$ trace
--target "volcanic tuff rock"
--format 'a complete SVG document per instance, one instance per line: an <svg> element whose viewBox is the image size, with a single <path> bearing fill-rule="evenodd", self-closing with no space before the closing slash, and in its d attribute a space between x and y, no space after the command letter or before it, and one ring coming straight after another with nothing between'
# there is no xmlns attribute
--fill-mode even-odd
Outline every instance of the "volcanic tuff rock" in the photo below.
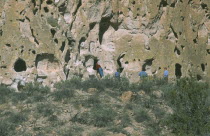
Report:
<svg viewBox="0 0 210 136"><path fill-rule="evenodd" d="M67 79L77 75L87 78L92 75L96 75L96 71L92 68L97 59L103 68L105 75L113 74L118 68L122 70L122 74L134 81L138 78L138 73L144 66L150 75L162 76L164 67L168 67L171 78L175 77L186 76L194 72L199 80L205 78L210 77L210 65L208 61L210 58L210 0L0 0L0 82L5 84L14 86L16 88L21 86L26 82L36 81L41 82L46 85L52 85L58 81Z"/></svg>

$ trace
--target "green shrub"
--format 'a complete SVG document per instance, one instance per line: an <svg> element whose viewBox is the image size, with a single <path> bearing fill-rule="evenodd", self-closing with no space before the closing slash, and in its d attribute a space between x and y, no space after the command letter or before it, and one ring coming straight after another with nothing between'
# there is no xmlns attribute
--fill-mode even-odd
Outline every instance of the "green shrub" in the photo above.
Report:
<svg viewBox="0 0 210 136"><path fill-rule="evenodd" d="M140 107L138 109L137 106L134 110L134 118L136 122L140 123L146 121L150 121L151 119L147 112Z"/></svg>
<svg viewBox="0 0 210 136"><path fill-rule="evenodd" d="M86 90L90 88L95 88L99 91L104 91L105 90L105 86L102 84L104 83L99 80L95 78L90 78L90 79L83 81L82 85L82 89L85 90Z"/></svg>
<svg viewBox="0 0 210 136"><path fill-rule="evenodd" d="M27 85L22 88L21 88L20 92L16 92L11 95L12 101L14 103L16 103L22 101L27 100L28 103L37 102L45 100L45 96L50 92L50 88L49 87L45 87L39 83L35 82L36 83L31 83L25 84Z"/></svg>
<svg viewBox="0 0 210 136"><path fill-rule="evenodd" d="M72 119L73 122L78 122L84 124L94 125L96 127L105 127L113 123L113 121L115 118L117 114L114 110L109 107L108 107L104 105L99 105L101 106L97 105L99 106L95 106L89 111L85 112L75 115Z"/></svg>
<svg viewBox="0 0 210 136"><path fill-rule="evenodd" d="M69 80L63 81L55 84L54 86L56 89L56 91L52 93L52 97L53 96L55 101L67 100L73 97L74 97L75 93L76 88L77 89L81 89L82 87L82 83L81 78L77 77L75 77Z"/></svg>
<svg viewBox="0 0 210 136"><path fill-rule="evenodd" d="M58 117L55 115L51 115L48 119L48 121L53 122L58 121Z"/></svg>
<svg viewBox="0 0 210 136"><path fill-rule="evenodd" d="M131 124L131 120L127 112L125 111L124 110L121 114L121 115L118 116L118 120L120 120L121 121L119 125L123 127L123 128L129 126Z"/></svg>
<svg viewBox="0 0 210 136"><path fill-rule="evenodd" d="M15 91L3 85L0 85L0 104L6 103L9 98L10 98L11 94L15 93L13 92Z"/></svg>
<svg viewBox="0 0 210 136"><path fill-rule="evenodd" d="M26 93L20 92L16 92L18 93L13 93L11 97L13 103L18 103L18 102L26 100L28 97Z"/></svg>
<svg viewBox="0 0 210 136"><path fill-rule="evenodd" d="M0 135L3 136L8 136L14 134L15 128L16 125L12 123L7 122L9 121L4 120L0 120Z"/></svg>
<svg viewBox="0 0 210 136"><path fill-rule="evenodd" d="M153 111L153 112L155 115L156 119L162 119L165 115L166 112L158 107L155 107Z"/></svg>
<svg viewBox="0 0 210 136"><path fill-rule="evenodd" d="M90 112L90 117L92 121L90 122L88 123L90 123L97 127L103 127L107 126L112 123L114 122L112 121L116 118L115 117L117 114L114 110L109 107L103 106L99 106L101 107L93 107Z"/></svg>
<svg viewBox="0 0 210 136"><path fill-rule="evenodd" d="M154 85L154 81L152 80L143 80L143 82L141 82L140 87L139 91L140 89L145 91L145 93L150 94L152 92Z"/></svg>
<svg viewBox="0 0 210 136"><path fill-rule="evenodd" d="M88 99L81 101L82 106L87 107L91 107L96 106L101 104L101 101L99 99L98 94L94 95L91 95Z"/></svg>
<svg viewBox="0 0 210 136"><path fill-rule="evenodd" d="M124 91L128 91L129 89L130 83L128 79L124 77L122 77L119 79L118 79L114 77L110 77L108 76L106 77L101 80L100 79L101 85L102 83L105 88L109 88L109 89L122 92Z"/></svg>
<svg viewBox="0 0 210 136"><path fill-rule="evenodd" d="M210 133L210 116L209 105L207 105L207 100L209 93L209 88L208 84L204 83L200 83L190 78L185 78L177 81L175 90L170 91L170 95L168 95L170 100L171 106L173 109L174 113L168 118L167 122L175 134L182 135L204 135Z"/></svg>
<svg viewBox="0 0 210 136"><path fill-rule="evenodd" d="M30 83L26 84L26 86L22 88L21 92L26 93L28 97L29 96L33 96L38 94L45 95L49 93L50 92L50 88L46 86L44 86L41 84L37 82L33 83Z"/></svg>
<svg viewBox="0 0 210 136"><path fill-rule="evenodd" d="M149 121L146 125L147 125L147 127L145 131L144 132L145 135L148 136L161 136L162 127L161 129L160 124L161 123L153 121Z"/></svg>
<svg viewBox="0 0 210 136"><path fill-rule="evenodd" d="M58 134L62 136L82 136L82 131L83 131L85 130L81 127L77 126L72 126L67 129L66 128L64 129L59 129L59 130Z"/></svg>
<svg viewBox="0 0 210 136"><path fill-rule="evenodd" d="M26 114L20 113L14 113L10 114L9 118L6 120L9 122L18 125L16 124L20 124L28 120L28 118Z"/></svg>
<svg viewBox="0 0 210 136"><path fill-rule="evenodd" d="M81 89L82 87L81 88L82 82L82 81L80 77L73 77L72 79L64 81L59 82L54 85L55 88L59 91L61 91L69 89L75 90L76 89Z"/></svg>
<svg viewBox="0 0 210 136"><path fill-rule="evenodd" d="M41 103L43 104L38 104L37 107L37 112L45 117L48 117L53 115L55 107L53 105L46 103L47 104Z"/></svg>
<svg viewBox="0 0 210 136"><path fill-rule="evenodd" d="M69 89L65 89L67 90L60 90L62 91L56 90L56 91L52 93L52 97L53 96L55 101L67 100L71 98L75 95L75 90Z"/></svg>
<svg viewBox="0 0 210 136"><path fill-rule="evenodd" d="M28 120L28 116L26 114L20 113L16 113L10 112L5 114L5 118L0 120L0 135L2 136L15 135L15 129L18 125L23 123L27 121Z"/></svg>
<svg viewBox="0 0 210 136"><path fill-rule="evenodd" d="M115 133L121 133L127 135L125 136L130 136L130 134L125 130L124 130L122 126L112 126L107 129L107 130L112 132Z"/></svg>
<svg viewBox="0 0 210 136"><path fill-rule="evenodd" d="M93 132L88 135L89 136L106 136L107 135L105 131L101 130L97 130Z"/></svg>
<svg viewBox="0 0 210 136"><path fill-rule="evenodd" d="M17 102L27 100L26 102L28 103L39 102L43 101L47 98L44 98L50 93L50 89L49 87L45 87L41 84L36 82L35 83L31 83L25 84L27 85L22 88L21 88L20 92L14 93L12 97L12 101L15 102Z"/></svg>

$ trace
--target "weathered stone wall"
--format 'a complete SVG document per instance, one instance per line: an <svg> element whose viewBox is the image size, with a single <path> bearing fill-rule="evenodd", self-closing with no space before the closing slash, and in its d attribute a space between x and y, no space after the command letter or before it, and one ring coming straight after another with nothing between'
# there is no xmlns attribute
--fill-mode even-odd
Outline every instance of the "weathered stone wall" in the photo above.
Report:
<svg viewBox="0 0 210 136"><path fill-rule="evenodd" d="M37 81L42 82L47 85L52 85L58 81L68 79L74 75L78 75L86 78L97 73L93 68L95 60L98 59L104 69L105 75L112 74L119 68L123 70L122 74L134 81L138 79L138 73L144 66L150 75L162 76L164 67L168 67L171 79L177 76L187 76L191 73L196 73L198 79L210 77L210 65L208 61L210 58L210 0L0 0L0 82L9 85L16 87L26 82Z"/></svg>

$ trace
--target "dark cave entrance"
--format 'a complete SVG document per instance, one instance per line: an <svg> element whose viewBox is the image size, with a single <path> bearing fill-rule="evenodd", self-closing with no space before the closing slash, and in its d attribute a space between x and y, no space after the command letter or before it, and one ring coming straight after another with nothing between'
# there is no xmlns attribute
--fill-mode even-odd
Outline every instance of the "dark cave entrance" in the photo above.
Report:
<svg viewBox="0 0 210 136"><path fill-rule="evenodd" d="M117 71L121 73L124 69L124 67L122 65L120 60L125 56L125 54L121 54L118 58L117 61L118 66L119 66L117 70Z"/></svg>
<svg viewBox="0 0 210 136"><path fill-rule="evenodd" d="M14 70L17 72L27 71L25 70L27 69L25 61L21 59L19 59L15 62L14 66Z"/></svg>
<svg viewBox="0 0 210 136"><path fill-rule="evenodd" d="M180 78L182 75L181 69L182 67L180 64L176 63L175 66L175 74L177 78Z"/></svg>

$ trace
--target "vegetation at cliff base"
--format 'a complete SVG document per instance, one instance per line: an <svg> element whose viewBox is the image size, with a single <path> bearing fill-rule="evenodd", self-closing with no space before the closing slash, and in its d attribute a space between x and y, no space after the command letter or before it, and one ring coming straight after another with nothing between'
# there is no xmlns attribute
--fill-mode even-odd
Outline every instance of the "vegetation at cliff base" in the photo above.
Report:
<svg viewBox="0 0 210 136"><path fill-rule="evenodd" d="M148 136L191 135L206 136L210 134L210 89L208 84L204 82L199 82L191 78L183 78L171 83L167 83L160 79L153 79L147 80L137 83L130 83L127 78L118 79L110 77L106 77L99 80L94 78L83 80L77 76L69 80L60 82L54 85L54 90L37 83L29 83L18 92L3 85L0 86L0 136L21 135L44 135L81 136L85 134L89 136L111 136L117 134L128 136L136 136L143 135Z"/></svg>

